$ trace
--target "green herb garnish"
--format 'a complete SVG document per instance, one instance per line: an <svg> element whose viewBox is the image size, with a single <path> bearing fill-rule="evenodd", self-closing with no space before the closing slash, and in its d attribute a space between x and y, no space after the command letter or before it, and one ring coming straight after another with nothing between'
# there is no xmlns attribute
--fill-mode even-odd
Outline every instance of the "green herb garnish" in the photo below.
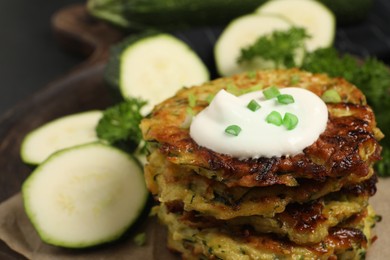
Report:
<svg viewBox="0 0 390 260"><path fill-rule="evenodd" d="M258 57L275 62L275 67L278 68L286 67L290 68L297 65L294 58L296 53L300 50L305 50L305 44L304 40L310 37L303 28L291 27L289 30L285 31L278 30L273 32L274 33L258 38L254 44L246 48L241 49L241 54L237 61L240 63L245 62L249 62Z"/></svg>
<svg viewBox="0 0 390 260"><path fill-rule="evenodd" d="M228 84L226 88L226 91L236 96L238 96L252 92L261 90L264 87L261 85L255 85L248 88L242 89L238 88L236 85L232 84Z"/></svg>
<svg viewBox="0 0 390 260"><path fill-rule="evenodd" d="M192 107L186 107L186 114L189 115L194 116L195 114L194 109L193 111Z"/></svg>
<svg viewBox="0 0 390 260"><path fill-rule="evenodd" d="M264 97L268 100L278 96L279 94L280 96L280 92L278 88L274 86L270 86L272 87L269 87L263 91L263 93Z"/></svg>
<svg viewBox="0 0 390 260"><path fill-rule="evenodd" d="M237 125L232 125L228 126L225 130L225 134L226 133L230 135L237 136L240 134L241 130L241 128Z"/></svg>
<svg viewBox="0 0 390 260"><path fill-rule="evenodd" d="M192 108L195 107L197 99L195 95L193 94L189 94L188 99L189 106Z"/></svg>
<svg viewBox="0 0 390 260"><path fill-rule="evenodd" d="M261 108L260 104L256 101L253 99L248 103L247 108L254 112Z"/></svg>
<svg viewBox="0 0 390 260"><path fill-rule="evenodd" d="M297 126L298 122L298 117L296 115L286 112L283 118L283 125L287 128L285 129L291 130L295 128Z"/></svg>
<svg viewBox="0 0 390 260"><path fill-rule="evenodd" d="M208 102L210 104L214 98L216 96L212 94L209 94L206 98L206 102Z"/></svg>
<svg viewBox="0 0 390 260"><path fill-rule="evenodd" d="M240 95L241 95L257 91L261 90L264 87L261 85L255 85L250 87L249 88L241 89L240 88L241 92Z"/></svg>
<svg viewBox="0 0 390 260"><path fill-rule="evenodd" d="M146 233L142 232L144 233L140 233L135 236L133 240L136 245L141 246L145 245L146 243Z"/></svg>
<svg viewBox="0 0 390 260"><path fill-rule="evenodd" d="M229 93L234 95L237 96L241 95L241 90L235 85L231 83L226 86L226 91L229 92Z"/></svg>
<svg viewBox="0 0 390 260"><path fill-rule="evenodd" d="M282 117L280 113L276 111L272 111L266 118L266 122L274 125L278 126L282 125L283 119L282 121Z"/></svg>
<svg viewBox="0 0 390 260"><path fill-rule="evenodd" d="M294 97L288 94L281 94L277 96L277 99L280 104L290 104L295 102L294 98L292 98Z"/></svg>
<svg viewBox="0 0 390 260"><path fill-rule="evenodd" d="M181 125L179 126L183 129L188 129L190 126L192 122L193 118L195 114L195 113L191 107L187 107L186 109L186 113L185 118Z"/></svg>
<svg viewBox="0 0 390 260"><path fill-rule="evenodd" d="M247 77L250 79L252 79L256 78L257 72L255 71L248 71L247 73Z"/></svg>
<svg viewBox="0 0 390 260"><path fill-rule="evenodd" d="M126 150L128 149L132 150L138 146L142 139L142 134L139 125L143 117L141 113L141 108L147 104L147 102L136 98L131 98L106 109L103 113L103 117L100 119L96 128L96 133L98 138L109 143L110 144L118 146Z"/></svg>
<svg viewBox="0 0 390 260"><path fill-rule="evenodd" d="M298 75L292 75L290 79L290 84L293 85L297 85L295 84L299 83L300 79L300 76Z"/></svg>

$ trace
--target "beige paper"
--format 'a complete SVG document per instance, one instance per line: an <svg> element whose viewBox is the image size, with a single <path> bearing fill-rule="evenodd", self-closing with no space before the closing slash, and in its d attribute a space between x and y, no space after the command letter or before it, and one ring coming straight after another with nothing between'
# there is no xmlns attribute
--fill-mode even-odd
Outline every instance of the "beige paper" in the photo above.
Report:
<svg viewBox="0 0 390 260"><path fill-rule="evenodd" d="M10 248L29 259L35 260L50 260L55 259L68 260L66 259L79 260L95 259L103 260L110 259L114 260L127 259L141 260L160 259L179 259L179 257L166 249L166 233L165 228L158 223L154 217L149 217L144 221L132 232L122 240L109 245L94 248L78 250L66 249L48 245L43 243L26 216L23 206L21 194L19 193L6 201L0 205L0 239L4 241ZM146 232L146 243L142 246L136 245L133 241L133 235L137 234L140 232Z"/></svg>
<svg viewBox="0 0 390 260"><path fill-rule="evenodd" d="M150 217L133 233L142 232L146 232L147 236L147 243L143 246L134 245L131 234L125 239L113 244L101 247L83 250L74 250L64 249L47 245L41 242L37 234L28 219L24 211L21 195L17 194L0 205L0 239L4 241L10 248L30 259L37 260L61 259L65 260L69 259L76 260L101 259L99 260L114 259L112 260L124 259L149 260L154 259L163 260L167 259L172 260L179 259L178 256L170 252L166 247L166 233L165 228L158 224L154 217ZM375 229L378 239L368 250L367 260L375 260L390 256L390 178L379 180L377 194L370 200L376 212L383 217L382 221L378 223Z"/></svg>

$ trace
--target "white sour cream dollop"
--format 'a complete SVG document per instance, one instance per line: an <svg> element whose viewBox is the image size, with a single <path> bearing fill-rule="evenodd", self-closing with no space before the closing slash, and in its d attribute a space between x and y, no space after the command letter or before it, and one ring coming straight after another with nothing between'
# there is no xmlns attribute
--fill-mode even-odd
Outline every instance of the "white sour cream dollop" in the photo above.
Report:
<svg viewBox="0 0 390 260"><path fill-rule="evenodd" d="M295 102L290 104L279 104L276 98L266 100L262 91L253 92L237 97L223 90L219 91L209 106L194 117L190 127L190 135L199 145L210 149L216 152L233 156L242 159L279 156L292 156L302 152L304 148L308 147L316 141L321 133L325 130L328 118L328 111L326 105L321 98L310 91L300 88L289 87L280 89L280 94L289 94L294 97ZM283 126L277 126L266 122L266 117L273 111L277 111L283 117L286 112L292 113L298 117L298 124L294 129L288 130ZM230 125L237 125L242 129L238 136L230 135L224 131ZM248 103L253 99L262 107L254 112L247 108Z"/></svg>

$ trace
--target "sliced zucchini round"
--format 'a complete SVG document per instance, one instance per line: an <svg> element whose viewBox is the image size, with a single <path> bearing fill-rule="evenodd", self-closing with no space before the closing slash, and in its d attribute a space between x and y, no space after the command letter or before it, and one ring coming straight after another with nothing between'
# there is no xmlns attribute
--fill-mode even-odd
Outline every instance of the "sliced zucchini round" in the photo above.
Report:
<svg viewBox="0 0 390 260"><path fill-rule="evenodd" d="M61 150L55 153L35 169L22 185L22 192L25 210L34 227L43 241L52 245L71 248L84 248L112 241L122 236L137 219L146 205L148 194L145 184L142 170L140 164L131 156L116 148L96 142Z"/></svg>
<svg viewBox="0 0 390 260"><path fill-rule="evenodd" d="M332 46L334 40L336 28L336 22L335 17L331 10L323 4L315 0L271 0L273 1L268 1L259 7L256 11L256 13L263 14L273 14L282 16L291 21L296 26L304 28L311 37L312 38L306 40L306 47L309 52L313 51L316 49Z"/></svg>
<svg viewBox="0 0 390 260"><path fill-rule="evenodd" d="M95 129L102 115L102 111L96 110L64 116L49 122L35 129L27 134L22 141L21 148L21 157L24 162L29 164L36 165L44 161L50 155L56 151L73 146L91 142L98 140Z"/></svg>
<svg viewBox="0 0 390 260"><path fill-rule="evenodd" d="M141 98L149 102L143 109L143 114L149 113L153 106L173 95L182 87L195 85L203 83L209 80L209 73L207 68L203 62L191 48L185 43L172 35L163 33L148 33L143 36L127 39L130 44L122 44L119 55L119 74L113 73L119 76L118 83L121 94L123 98L132 97ZM107 71L113 71L117 65L113 62L108 64ZM115 83L115 80L110 81Z"/></svg>
<svg viewBox="0 0 390 260"><path fill-rule="evenodd" d="M255 62L248 64L239 64L238 59L242 49L254 43L261 36L272 33L275 30L286 30L292 26L287 20L275 15L269 15L249 14L235 19L228 24L216 42L214 52L216 64L218 72L221 76L229 76L238 73L259 68L263 68L272 67L273 64L267 64L270 62L263 60L258 60Z"/></svg>

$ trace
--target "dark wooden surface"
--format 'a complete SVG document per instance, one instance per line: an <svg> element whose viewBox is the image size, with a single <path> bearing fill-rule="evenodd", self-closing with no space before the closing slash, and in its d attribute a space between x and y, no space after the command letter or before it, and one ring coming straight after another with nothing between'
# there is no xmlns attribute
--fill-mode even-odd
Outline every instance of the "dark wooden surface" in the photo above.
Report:
<svg viewBox="0 0 390 260"><path fill-rule="evenodd" d="M82 5L75 5L64 9L53 16L52 24L54 32L60 44L67 48L76 50L85 56L85 61L61 78L49 84L38 92L14 107L0 117L0 194L0 201L4 200L19 190L20 184L31 169L20 162L19 151L20 142L27 132L40 125L57 117L76 112L97 108L103 108L112 103L109 93L103 79L103 70L108 54L109 46L123 37L120 33L112 28L98 22L89 17Z"/></svg>
<svg viewBox="0 0 390 260"><path fill-rule="evenodd" d="M79 65L66 75L43 88L32 96L15 106L0 118L0 203L18 192L22 184L33 168L24 164L20 158L20 145L23 138L28 132L40 125L51 120L69 114L94 109L103 109L113 103L102 75L107 57L109 46L122 38L121 33L105 24L97 21L88 16L83 5L74 5L61 10L52 17L52 29L59 44L64 48L77 52L85 57L85 61ZM4 243L0 241L0 259L23 259L23 257L9 249Z"/></svg>

